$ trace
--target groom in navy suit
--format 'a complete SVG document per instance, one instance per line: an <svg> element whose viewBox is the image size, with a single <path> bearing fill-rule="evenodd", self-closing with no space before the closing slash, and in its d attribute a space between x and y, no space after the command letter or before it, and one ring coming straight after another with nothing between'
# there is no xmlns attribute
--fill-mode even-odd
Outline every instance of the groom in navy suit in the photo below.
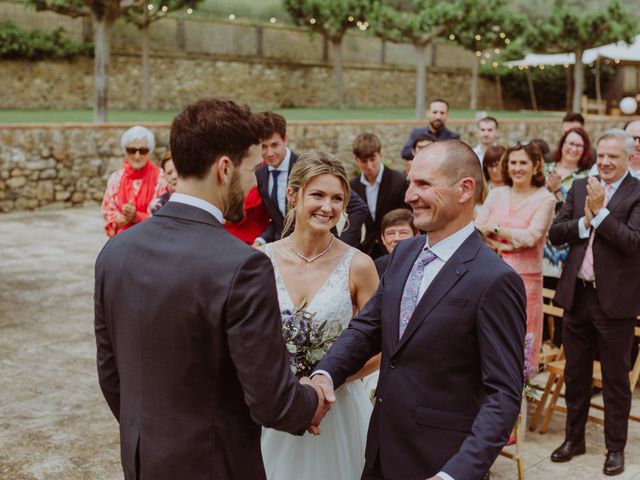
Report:
<svg viewBox="0 0 640 480"><path fill-rule="evenodd" d="M392 479L413 480L431 478L466 480L480 479L486 474L511 433L520 409L523 382L524 340L526 322L524 285L520 277L485 245L473 225L474 207L482 195L482 173L476 156L467 144L454 140L432 144L417 154L408 176L409 184L405 200L413 208L416 226L428 234L402 242L395 248L377 293L355 318L319 364L312 381L327 388L340 386L371 357L382 351L381 369L374 410L369 427L363 479Z"/></svg>

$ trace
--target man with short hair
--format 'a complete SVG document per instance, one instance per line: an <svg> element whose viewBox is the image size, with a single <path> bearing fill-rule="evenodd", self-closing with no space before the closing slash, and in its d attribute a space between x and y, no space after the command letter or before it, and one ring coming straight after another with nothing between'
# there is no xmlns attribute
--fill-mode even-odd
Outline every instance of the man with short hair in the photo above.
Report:
<svg viewBox="0 0 640 480"><path fill-rule="evenodd" d="M289 175L299 156L288 148L288 137L286 131L286 121L284 117L273 112L263 112L257 115L259 121L262 125L261 141L262 147L262 156L265 164L256 169L257 187L264 205L268 211L271 218L271 222L265 231L255 239L253 246L257 247L280 239L283 235L284 221L288 209L286 195ZM343 230L339 236L342 241L356 248L360 247L361 229L368 215L367 207L363 200L357 195L352 194L346 208L346 212L348 219L348 227Z"/></svg>
<svg viewBox="0 0 640 480"><path fill-rule="evenodd" d="M411 153L413 157L421 150L432 143L436 141L436 139L433 135L429 134L418 134L413 140L411 148ZM405 176L409 172L412 160L408 159L403 159L404 163L404 170Z"/></svg>
<svg viewBox="0 0 640 480"><path fill-rule="evenodd" d="M562 120L562 134L566 133L566 132L572 128L584 128L585 124L585 120L582 114L577 112L567 112L564 116Z"/></svg>
<svg viewBox="0 0 640 480"><path fill-rule="evenodd" d="M629 170L631 174L636 178L640 179L640 120L635 120L627 123L625 127L625 131L633 137L635 145L635 151L630 155L629 160Z"/></svg>
<svg viewBox="0 0 640 480"><path fill-rule="evenodd" d="M487 116L477 121L477 135L479 142L473 149L482 164L484 156L488 148L497 144L497 140L500 134L499 129L499 124L497 119L491 116Z"/></svg>
<svg viewBox="0 0 640 480"><path fill-rule="evenodd" d="M381 225L381 241L388 253L376 259L374 263L380 279L386 270L391 254L398 243L403 240L413 237L419 233L413 223L413 215L410 210L403 208L390 211L383 217Z"/></svg>
<svg viewBox="0 0 640 480"><path fill-rule="evenodd" d="M261 425L300 434L310 423L317 424L326 409L323 392L296 382L282 335L280 311L272 266L268 258L228 233L223 226L223 217L234 220L242 219L244 196L255 183L255 169L260 163L259 131L251 112L226 99L210 98L187 106L172 122L170 140L173 161L178 174L177 188L168 201L153 217L110 239L97 258L95 269L95 327L99 384L110 408L120 425L121 460L125 479L266 479L260 449Z"/></svg>
<svg viewBox="0 0 640 480"><path fill-rule="evenodd" d="M376 135L369 133L364 133L357 136L352 145L355 164L361 169L361 174L351 179L350 184L352 190L365 200L368 207L368 213L365 223L365 236L361 249L375 259L385 254L384 248L380 242L380 229L382 219L386 213L397 208L408 208L404 201L404 197L406 189L406 180L403 173L382 164L383 154L380 141Z"/></svg>
<svg viewBox="0 0 640 480"><path fill-rule="evenodd" d="M430 134L435 137L437 141L456 139L461 138L458 133L451 131L446 128L446 123L448 119L449 105L447 101L443 99L434 99L429 103L428 120L428 127L413 129L408 139L401 152L401 158L408 160L412 160L413 156L411 151L414 138L420 134Z"/></svg>
<svg viewBox="0 0 640 480"><path fill-rule="evenodd" d="M522 395L526 317L526 298L522 278L486 246L473 225L475 206L482 198L483 174L476 156L470 147L460 141L435 142L418 153L411 166L406 201L413 209L415 226L428 234L400 242L394 249L383 279L375 295L350 323L319 364L311 381L328 388L338 388L372 356L382 351L380 374L374 408L370 423L362 479L480 479L486 474L508 439L520 411Z"/></svg>
<svg viewBox="0 0 640 480"><path fill-rule="evenodd" d="M640 312L640 182L628 173L628 158L634 151L633 138L623 130L613 129L604 133L597 142L597 167L599 176L575 180L549 232L550 241L555 245L570 244L569 254L556 290L554 303L564 308L562 340L566 358L564 377L566 388L565 398L567 409L565 441L550 455L553 462L565 462L585 452L585 426L590 406L592 388L593 360L597 349L599 353L603 379L604 429L607 454L603 470L606 475L616 475L624 472L624 449L626 445L631 398L629 375L636 317Z"/></svg>

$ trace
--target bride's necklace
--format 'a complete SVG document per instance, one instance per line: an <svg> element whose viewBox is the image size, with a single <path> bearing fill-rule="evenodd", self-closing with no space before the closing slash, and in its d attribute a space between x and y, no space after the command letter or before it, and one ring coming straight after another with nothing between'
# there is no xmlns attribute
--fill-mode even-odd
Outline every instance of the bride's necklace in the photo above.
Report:
<svg viewBox="0 0 640 480"><path fill-rule="evenodd" d="M293 241L290 236L290 247L294 254L307 263L311 263L328 253L332 246L334 241L335 237L336 236L332 235L329 244L326 249L321 252L313 257L309 258L305 256L296 250L293 244Z"/></svg>

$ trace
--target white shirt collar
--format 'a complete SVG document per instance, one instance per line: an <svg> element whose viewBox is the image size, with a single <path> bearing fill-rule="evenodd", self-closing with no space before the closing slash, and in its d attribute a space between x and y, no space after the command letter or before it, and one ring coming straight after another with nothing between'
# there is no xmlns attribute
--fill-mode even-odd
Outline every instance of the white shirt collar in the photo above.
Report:
<svg viewBox="0 0 640 480"><path fill-rule="evenodd" d="M379 171L376 177L375 184L376 185L380 185L383 173L384 167L384 163L383 165L381 162ZM360 181L363 185L368 186L372 186L368 181L365 176L362 172L360 176Z"/></svg>
<svg viewBox="0 0 640 480"><path fill-rule="evenodd" d="M630 175L629 171L627 170L623 176L621 178L614 182L610 184L614 192L616 191L627 176L628 175ZM605 184L604 180L600 179L600 183L604 188Z"/></svg>
<svg viewBox="0 0 640 480"><path fill-rule="evenodd" d="M287 146L285 157L277 168L271 167L273 166L268 166L268 171L270 172L274 170L288 172L289 168L290 161L291 155L291 151Z"/></svg>
<svg viewBox="0 0 640 480"><path fill-rule="evenodd" d="M430 249L439 259L446 263L449 259L462 244L475 230L474 223L470 222L466 226L440 241L431 247L429 244L428 233L426 237L425 247Z"/></svg>
<svg viewBox="0 0 640 480"><path fill-rule="evenodd" d="M170 197L169 202L175 202L184 204L192 206L204 210L214 216L220 223L224 223L224 219L222 211L219 208L205 200L194 196L182 193L174 192Z"/></svg>

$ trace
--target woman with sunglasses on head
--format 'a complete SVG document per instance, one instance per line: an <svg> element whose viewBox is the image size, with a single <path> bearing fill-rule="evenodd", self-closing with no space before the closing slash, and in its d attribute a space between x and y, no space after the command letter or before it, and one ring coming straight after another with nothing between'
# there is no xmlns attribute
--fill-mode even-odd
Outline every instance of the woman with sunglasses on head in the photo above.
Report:
<svg viewBox="0 0 640 480"><path fill-rule="evenodd" d="M527 327L525 341L525 377L529 378L538 372L538 361L542 340L543 313L542 308L542 257L545 240L552 221L555 202L553 196L545 187L544 160L538 147L530 143L526 144L520 143L507 149L501 160L502 172L505 186L492 189L476 217L476 228L484 234L490 247L497 251L502 257L523 279L527 297Z"/></svg>
<svg viewBox="0 0 640 480"><path fill-rule="evenodd" d="M134 126L125 132L121 137L120 144L125 153L124 167L112 173L108 180L102 204L103 216L105 220L105 232L111 237L144 220L149 216L148 209L151 201L167 192L167 182L164 172L149 160L149 154L155 147L155 140L153 134L143 126Z"/></svg>

